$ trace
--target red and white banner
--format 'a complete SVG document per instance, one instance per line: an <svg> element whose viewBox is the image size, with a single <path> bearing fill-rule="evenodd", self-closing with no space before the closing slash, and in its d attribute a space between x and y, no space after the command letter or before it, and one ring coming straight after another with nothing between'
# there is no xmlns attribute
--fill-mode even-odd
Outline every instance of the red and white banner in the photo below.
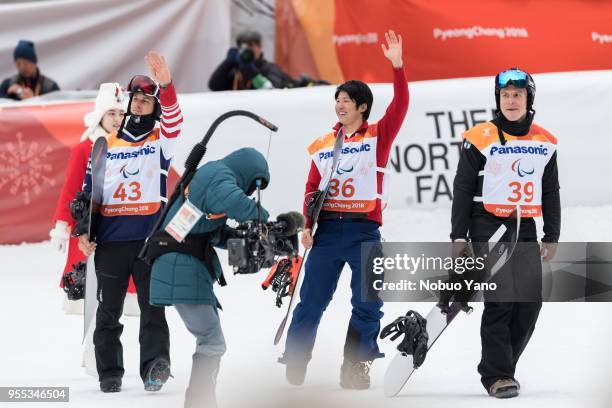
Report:
<svg viewBox="0 0 612 408"><path fill-rule="evenodd" d="M46 239L51 226L51 219L63 182L66 165L71 147L79 142L80 136L84 132L83 115L93 109L93 102L76 102L78 103L4 107L0 106L0 243L19 243L23 241L32 242Z"/></svg>
<svg viewBox="0 0 612 408"><path fill-rule="evenodd" d="M184 94L179 95L184 118L183 131L172 165L178 173L182 172L184 162L193 145L201 139L214 119L229 110L240 109L250 110L279 126L279 133L272 133L254 121L241 117L229 119L217 129L209 144L204 161L216 160L240 147L252 146L269 155L271 182L263 194L263 205L274 214L291 210L301 210L305 183L310 163L307 148L313 140L329 132L337 120L334 111L334 86L301 89ZM391 208L414 207L449 207L452 199L452 185L460 150L462 132L477 124L491 119L494 106L493 77L415 82L409 85L411 98L408 114L390 153L389 170L389 204ZM34 242L47 239L53 213L60 190L70 147L78 142L83 129L82 116L91 109L91 102L65 103L0 108L0 243ZM609 136L609 111L612 104L612 70L534 75L537 86L535 121L558 138L558 161L563 207L612 204L612 191L606 178L612 173L612 141ZM371 116L372 123L380 119L392 97L392 87L389 83L372 85L374 100Z"/></svg>
<svg viewBox="0 0 612 408"><path fill-rule="evenodd" d="M80 141L80 137L84 130L83 116L93 109L93 101L42 103L33 100L25 104L16 103L0 105L0 244L28 242L34 242L48 239L48 233L52 226L51 220L63 183L70 149ZM176 172L169 174L169 184L173 185L177 178ZM58 92L58 97L64 95Z"/></svg>
<svg viewBox="0 0 612 408"><path fill-rule="evenodd" d="M392 29L403 36L405 60L409 81L435 79L489 76L507 68L517 66L532 73L559 72L612 69L612 2L593 0L545 0L528 2L499 0L439 0L435 1L419 0L288 0L276 2L276 61L293 75L304 73L336 83L355 78L367 82L392 82L392 77L380 57L385 30Z"/></svg>

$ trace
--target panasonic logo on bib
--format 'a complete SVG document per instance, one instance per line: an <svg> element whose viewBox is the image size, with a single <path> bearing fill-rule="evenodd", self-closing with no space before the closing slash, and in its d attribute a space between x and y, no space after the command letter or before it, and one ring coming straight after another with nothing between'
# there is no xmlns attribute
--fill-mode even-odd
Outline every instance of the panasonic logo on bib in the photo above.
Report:
<svg viewBox="0 0 612 408"><path fill-rule="evenodd" d="M371 145L367 144L362 144L361 146L357 147L346 147L341 150L341 154L354 154L366 151L367 152L371 150ZM322 160L328 159L333 157L333 151L328 152L320 153L319 154L319 159Z"/></svg>
<svg viewBox="0 0 612 408"><path fill-rule="evenodd" d="M490 151L490 155L492 156L496 154L531 154L547 156L548 152L548 148L547 148L542 145L538 146L505 146L507 147L501 146L502 147L493 146Z"/></svg>
<svg viewBox="0 0 612 408"><path fill-rule="evenodd" d="M135 158L141 155L148 155L153 154L157 151L155 146L144 146L137 150L126 152L111 153L111 152L107 153L107 159L111 160L120 159L124 159Z"/></svg>

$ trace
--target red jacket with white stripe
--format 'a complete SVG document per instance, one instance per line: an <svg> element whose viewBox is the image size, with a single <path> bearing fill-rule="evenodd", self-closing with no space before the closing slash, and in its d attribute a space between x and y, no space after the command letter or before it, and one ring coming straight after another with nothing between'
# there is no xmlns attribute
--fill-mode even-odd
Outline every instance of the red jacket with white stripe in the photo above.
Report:
<svg viewBox="0 0 612 408"><path fill-rule="evenodd" d="M365 120L361 127L350 137L345 137L345 142L350 142L352 138L357 138L367 132L377 137L377 146L376 151L377 167L385 168L388 162L392 145L400 129L408 109L409 97L407 82L404 70L403 68L393 68L394 80L393 84L394 90L394 96L386 111L384 116L376 123L371 125ZM303 212L306 219L305 228L312 228L312 220L306 215L307 199L314 192L318 189L322 177L314 162L311 161L311 164L305 191L304 199ZM377 198L375 208L367 214L367 219L374 221L382 226L382 211L381 200ZM377 173L377 192L382 195L382 189L383 173ZM336 134L342 125L338 122L334 127L334 134Z"/></svg>

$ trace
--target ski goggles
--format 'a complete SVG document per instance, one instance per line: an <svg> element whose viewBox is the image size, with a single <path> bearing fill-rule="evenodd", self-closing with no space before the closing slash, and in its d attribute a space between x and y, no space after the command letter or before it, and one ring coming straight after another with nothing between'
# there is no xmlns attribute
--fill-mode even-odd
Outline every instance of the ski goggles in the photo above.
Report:
<svg viewBox="0 0 612 408"><path fill-rule="evenodd" d="M526 88L528 84L528 74L522 70L516 69L511 69L500 73L497 77L497 86L500 88L504 88L508 86L512 85L518 88Z"/></svg>
<svg viewBox="0 0 612 408"><path fill-rule="evenodd" d="M154 80L147 76L143 75L135 75L131 80L127 89L128 93L139 92L149 96L158 97L159 93L159 86Z"/></svg>

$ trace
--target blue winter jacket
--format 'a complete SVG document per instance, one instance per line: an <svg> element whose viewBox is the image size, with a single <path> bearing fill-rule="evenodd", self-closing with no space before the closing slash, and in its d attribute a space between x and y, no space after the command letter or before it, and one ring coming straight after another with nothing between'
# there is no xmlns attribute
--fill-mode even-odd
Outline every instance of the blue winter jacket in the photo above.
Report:
<svg viewBox="0 0 612 408"><path fill-rule="evenodd" d="M172 204L163 224L164 228L187 199L205 214L190 231L195 234L212 233L212 246L225 249L227 239L232 237L233 229L225 224L228 218L241 222L259 218L256 202L247 196L246 192L251 192L256 178L264 179L264 185L269 183L270 176L266 160L257 150L250 148L242 148L217 161L207 163L198 169L188 187L187 197L182 197ZM152 267L150 287L150 303L154 305L170 305L179 303L219 305L213 291L214 280L202 261L190 255L172 252L163 255L155 260ZM215 253L213 263L217 279L222 272L220 261ZM206 214L226 214L218 219L207 219ZM262 220L267 221L269 214L265 209L260 208Z"/></svg>

